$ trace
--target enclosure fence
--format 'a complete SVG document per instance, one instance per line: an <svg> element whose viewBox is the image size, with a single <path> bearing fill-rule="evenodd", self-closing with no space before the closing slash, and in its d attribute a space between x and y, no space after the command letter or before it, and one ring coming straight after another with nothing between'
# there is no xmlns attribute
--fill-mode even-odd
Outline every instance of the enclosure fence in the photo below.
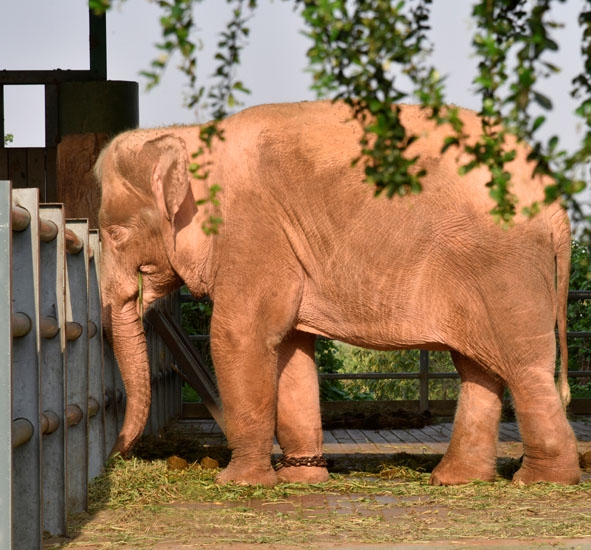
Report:
<svg viewBox="0 0 591 550"><path fill-rule="evenodd" d="M54 535L67 535L67 515L87 510L89 481L100 474L120 428L125 406L124 391L110 347L103 342L100 314L99 272L100 244L97 231L89 229L87 220L65 220L63 206L56 204L39 204L38 189L12 189L9 181L0 181L0 439L3 443L0 449L0 549L41 549L44 532ZM180 411L181 381L174 372L171 356L154 334L149 334L149 351L151 356L153 401L147 432L157 432ZM171 307L172 299L161 307Z"/></svg>

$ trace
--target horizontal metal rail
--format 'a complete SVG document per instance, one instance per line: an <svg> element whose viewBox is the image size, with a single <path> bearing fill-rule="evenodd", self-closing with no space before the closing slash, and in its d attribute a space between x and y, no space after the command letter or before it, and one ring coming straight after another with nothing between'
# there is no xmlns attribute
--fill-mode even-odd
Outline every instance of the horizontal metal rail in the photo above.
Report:
<svg viewBox="0 0 591 550"><path fill-rule="evenodd" d="M429 381L434 380L459 379L459 374L455 372L430 372L429 367L429 351L420 350L419 370L414 372L367 372L345 373L319 373L319 379L324 380L418 380L420 384L419 391L421 407L428 407L429 387ZM574 301L591 299L591 290L570 290L568 298L570 302ZM570 339L591 339L591 332L583 331L569 331L566 336ZM570 378L591 378L591 371L578 370L568 372ZM209 338L209 334L189 335L190 340L195 343L207 341ZM196 301L190 294L180 294L180 300L184 303L190 303Z"/></svg>
<svg viewBox="0 0 591 550"><path fill-rule="evenodd" d="M364 372L362 373L319 373L319 377L322 379L333 380L349 380L372 379L383 379L402 380L406 379L413 380L419 380L425 376L419 372L403 372L399 373L377 372ZM428 374L428 379L455 379L459 378L459 374L456 372L433 372Z"/></svg>
<svg viewBox="0 0 591 550"><path fill-rule="evenodd" d="M74 82L103 80L104 78L102 74L89 70L58 70L32 70L28 71L10 70L0 70L0 84L5 85L32 85L55 84L69 82Z"/></svg>

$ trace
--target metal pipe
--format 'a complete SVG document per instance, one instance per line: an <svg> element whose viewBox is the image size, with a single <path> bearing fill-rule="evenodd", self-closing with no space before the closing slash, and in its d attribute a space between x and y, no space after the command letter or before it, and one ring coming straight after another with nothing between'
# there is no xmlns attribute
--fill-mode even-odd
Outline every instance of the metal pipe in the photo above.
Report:
<svg viewBox="0 0 591 550"><path fill-rule="evenodd" d="M12 231L23 231L28 228L30 224L31 218L29 211L22 207L17 205L13 205L11 213L12 221Z"/></svg>
<svg viewBox="0 0 591 550"><path fill-rule="evenodd" d="M67 341L75 341L81 336L83 331L83 327L79 323L73 322L66 322L66 337Z"/></svg>
<svg viewBox="0 0 591 550"><path fill-rule="evenodd" d="M60 424L60 420L58 416L55 412L51 411L44 411L40 416L41 433L48 435L54 432L58 429Z"/></svg>
<svg viewBox="0 0 591 550"><path fill-rule="evenodd" d="M84 244L82 240L70 229L66 228L65 233L66 249L69 254L76 255L84 248Z"/></svg>
<svg viewBox="0 0 591 550"><path fill-rule="evenodd" d="M88 399L88 414L89 418L93 417L97 414L100 409L100 405L97 400L93 397L90 396Z"/></svg>
<svg viewBox="0 0 591 550"><path fill-rule="evenodd" d="M97 326L93 321L89 320L87 324L88 326L87 331L89 340L90 339L91 339L96 336L96 335L98 331Z"/></svg>
<svg viewBox="0 0 591 550"><path fill-rule="evenodd" d="M54 222L40 218L39 221L39 228L40 240L47 243L53 241L57 237L58 231L58 226Z"/></svg>
<svg viewBox="0 0 591 550"><path fill-rule="evenodd" d="M41 337L46 339L50 339L54 337L58 334L59 330L59 325L57 321L54 317L46 316L40 316L40 331Z"/></svg>
<svg viewBox="0 0 591 550"><path fill-rule="evenodd" d="M380 372L378 373L319 373L319 378L324 379L353 380L374 379L411 380L419 380L421 375L417 372L387 373ZM459 378L458 372L438 373L433 372L428 375L429 379L452 379Z"/></svg>
<svg viewBox="0 0 591 550"><path fill-rule="evenodd" d="M12 431L12 447L15 448L20 446L29 441L33 436L34 432L34 428L32 423L28 420L24 418L18 418L14 420L13 419L11 433Z"/></svg>
<svg viewBox="0 0 591 550"><path fill-rule="evenodd" d="M13 337L17 338L25 336L31 332L32 326L32 321L28 315L24 313L20 312L14 312L12 315L12 329Z"/></svg>
<svg viewBox="0 0 591 550"><path fill-rule="evenodd" d="M75 426L81 422L83 418L83 411L78 405L74 404L75 405L67 405L65 412L66 425L69 427Z"/></svg>

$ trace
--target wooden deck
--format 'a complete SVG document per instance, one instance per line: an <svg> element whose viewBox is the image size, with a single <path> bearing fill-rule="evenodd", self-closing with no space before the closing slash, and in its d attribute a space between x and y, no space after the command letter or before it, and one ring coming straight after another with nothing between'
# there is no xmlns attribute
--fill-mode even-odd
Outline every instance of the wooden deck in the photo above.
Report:
<svg viewBox="0 0 591 550"><path fill-rule="evenodd" d="M419 429L376 430L342 429L328 430L324 431L324 454L328 456L348 454L365 454L384 455L404 452L424 454L441 454L446 451L451 437L452 423L439 423ZM185 433L190 433L206 446L217 446L226 444L225 437L215 422L211 420L182 420L177 423L177 428ZM522 453L521 439L516 422L503 422L500 426L498 456L519 457ZM591 451L591 417L570 421L579 443L579 452ZM272 452L277 455L281 454L279 446L275 444Z"/></svg>

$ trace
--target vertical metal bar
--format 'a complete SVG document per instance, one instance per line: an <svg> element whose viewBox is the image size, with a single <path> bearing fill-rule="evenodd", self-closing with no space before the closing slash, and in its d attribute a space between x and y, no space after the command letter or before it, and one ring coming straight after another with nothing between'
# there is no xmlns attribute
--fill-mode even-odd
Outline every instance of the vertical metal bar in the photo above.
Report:
<svg viewBox="0 0 591 550"><path fill-rule="evenodd" d="M5 133L4 110L4 87L1 83L0 86L0 142L0 149L3 149L5 145L4 141Z"/></svg>
<svg viewBox="0 0 591 550"><path fill-rule="evenodd" d="M45 147L45 196L44 201L50 203L54 203L58 201L57 180L57 147Z"/></svg>
<svg viewBox="0 0 591 550"><path fill-rule="evenodd" d="M45 147L50 148L55 148L59 142L59 86L56 84L45 84L44 88L45 110Z"/></svg>
<svg viewBox="0 0 591 550"><path fill-rule="evenodd" d="M54 202L58 200L56 175L57 169L57 146L60 140L59 113L59 86L56 84L45 84L44 88L45 96L45 167L46 174L45 184L41 190L41 197L44 202Z"/></svg>
<svg viewBox="0 0 591 550"><path fill-rule="evenodd" d="M37 189L14 189L13 194L13 201L27 209L31 216L31 223L26 230L13 233L13 309L27 314L32 321L32 329L27 335L13 340L12 384L13 404L12 419L21 418L28 420L33 428L33 437L25 444L13 449L13 509L14 519L13 530L14 544L21 548L40 548L42 544L41 489L41 437L39 424L40 414L40 366L39 301L39 202Z"/></svg>
<svg viewBox="0 0 591 550"><path fill-rule="evenodd" d="M6 148L7 157L8 178L11 180L13 189L20 188L27 188L27 173L26 148Z"/></svg>
<svg viewBox="0 0 591 550"><path fill-rule="evenodd" d="M420 413L429 409L429 352L425 350L420 350L419 377L420 382L419 397L419 405Z"/></svg>
<svg viewBox="0 0 591 550"><path fill-rule="evenodd" d="M68 428L67 435L67 460L68 468L67 495L69 512L81 512L87 509L87 475L88 397L88 263L87 259L88 243L88 224L86 220L67 220L66 225L67 230L71 230L83 243L83 249L77 254L67 254L66 263L67 282L66 295L66 320L80 324L82 328L81 336L67 344L67 406L74 405L79 407L83 414L82 420L75 425Z"/></svg>
<svg viewBox="0 0 591 550"><path fill-rule="evenodd" d="M91 10L89 10L89 39L90 71L94 74L97 79L103 80L107 80L107 58L106 35L106 15L97 15Z"/></svg>
<svg viewBox="0 0 591 550"><path fill-rule="evenodd" d="M65 318L65 219L62 205L40 205L40 217L55 224L59 231L54 241L42 243L41 250L42 279L41 284L41 315L55 318L60 329L56 337L42 340L42 394L41 403L43 412L51 411L57 414L60 419L59 427L52 433L42 437L43 493L43 508L44 530L53 535L66 535L67 510L66 505L66 430L63 418L66 391L65 368L66 329Z"/></svg>
<svg viewBox="0 0 591 550"><path fill-rule="evenodd" d="M12 462L12 404L11 381L12 342L11 317L12 302L11 293L11 268L12 262L11 251L12 247L11 210L12 203L10 181L0 181L0 439L3 443L0 447L0 548L12 549L12 485L11 481L13 473Z"/></svg>
<svg viewBox="0 0 591 550"><path fill-rule="evenodd" d="M100 257L98 251L100 244L98 230L91 230L89 236L89 251L92 251L92 258L89 262L89 293L88 297L89 313L89 331L91 327L95 334L89 334L89 397L99 403L99 410L89 420L89 443L88 481L92 480L102 472L107 452L111 450L106 448L106 435L105 428L106 422L104 400L105 393L104 389L102 347L101 309L98 276L99 267L97 263Z"/></svg>

